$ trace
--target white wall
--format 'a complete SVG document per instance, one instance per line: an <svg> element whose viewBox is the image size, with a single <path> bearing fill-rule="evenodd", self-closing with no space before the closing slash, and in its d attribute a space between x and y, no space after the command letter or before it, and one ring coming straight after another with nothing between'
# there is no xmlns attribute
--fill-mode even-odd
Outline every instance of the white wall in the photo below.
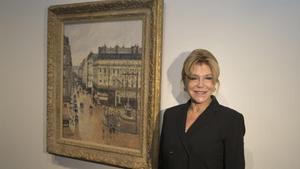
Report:
<svg viewBox="0 0 300 169"><path fill-rule="evenodd" d="M245 146L247 169L300 169L300 163L299 157L300 151L300 122L299 100L300 72L300 0L229 0L225 1L211 0L165 0L164 41L164 48L162 61L162 79L161 110L184 101L184 94L180 92L179 77L181 64L188 52L196 48L206 48L216 55L219 60L221 68L221 86L218 97L220 102L237 110L244 114L247 130L245 140ZM0 0L0 7L0 135L0 169L110 169L115 168L104 165L50 155L46 153L46 53L47 9L49 5L76 2L81 2L85 0Z"/></svg>

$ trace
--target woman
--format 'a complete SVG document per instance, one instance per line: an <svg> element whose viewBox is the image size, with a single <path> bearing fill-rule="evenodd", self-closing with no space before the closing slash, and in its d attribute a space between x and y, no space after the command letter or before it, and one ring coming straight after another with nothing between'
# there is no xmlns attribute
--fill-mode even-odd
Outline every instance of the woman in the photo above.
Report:
<svg viewBox="0 0 300 169"><path fill-rule="evenodd" d="M190 99L187 103L172 107L167 109L164 114L160 144L159 165L159 169L245 169L244 152L244 144L243 139L245 131L243 116L236 111L227 107L220 105L213 94L219 84L219 68L217 60L209 51L201 49L196 49L188 56L184 63L182 70L182 80L184 84L184 88L190 97Z"/></svg>

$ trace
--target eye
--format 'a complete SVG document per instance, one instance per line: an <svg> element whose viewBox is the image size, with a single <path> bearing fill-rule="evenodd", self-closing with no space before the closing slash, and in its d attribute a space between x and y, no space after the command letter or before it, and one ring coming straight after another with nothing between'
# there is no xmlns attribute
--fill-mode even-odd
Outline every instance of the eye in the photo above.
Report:
<svg viewBox="0 0 300 169"><path fill-rule="evenodd" d="M191 80L197 80L199 78L192 76L188 76L188 79Z"/></svg>
<svg viewBox="0 0 300 169"><path fill-rule="evenodd" d="M205 77L206 80L213 80L213 77L212 77L208 76L210 77Z"/></svg>

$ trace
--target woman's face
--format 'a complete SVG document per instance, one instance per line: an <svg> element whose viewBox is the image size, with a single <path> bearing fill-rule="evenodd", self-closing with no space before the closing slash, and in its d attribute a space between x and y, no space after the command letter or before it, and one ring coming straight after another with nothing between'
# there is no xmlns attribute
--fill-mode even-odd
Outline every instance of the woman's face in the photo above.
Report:
<svg viewBox="0 0 300 169"><path fill-rule="evenodd" d="M191 76L187 78L186 83L186 88L187 92L191 98L194 103L199 104L209 101L211 96L215 90L215 84L213 80L213 75L211 70L209 66L205 64L196 64L192 66L191 71Z"/></svg>

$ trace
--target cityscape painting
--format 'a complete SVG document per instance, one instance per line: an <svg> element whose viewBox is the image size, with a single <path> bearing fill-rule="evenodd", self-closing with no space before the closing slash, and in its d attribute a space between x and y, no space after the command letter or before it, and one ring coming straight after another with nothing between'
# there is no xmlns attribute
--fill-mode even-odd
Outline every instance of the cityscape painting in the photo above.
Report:
<svg viewBox="0 0 300 169"><path fill-rule="evenodd" d="M68 4L50 6L48 10L47 45L47 150L50 154L90 161L123 168L142 169L156 169L158 151L160 115L160 86L162 35L162 22L163 0L104 0L100 1Z"/></svg>
<svg viewBox="0 0 300 169"><path fill-rule="evenodd" d="M78 140L100 144L104 144L137 149L140 147L139 139L140 135L139 124L140 119L141 101L142 57L142 20L134 20L130 21L99 22L75 24L64 24L64 33L63 70L64 74L63 79L63 105L64 105L62 122L63 126L63 137L65 138Z"/></svg>

